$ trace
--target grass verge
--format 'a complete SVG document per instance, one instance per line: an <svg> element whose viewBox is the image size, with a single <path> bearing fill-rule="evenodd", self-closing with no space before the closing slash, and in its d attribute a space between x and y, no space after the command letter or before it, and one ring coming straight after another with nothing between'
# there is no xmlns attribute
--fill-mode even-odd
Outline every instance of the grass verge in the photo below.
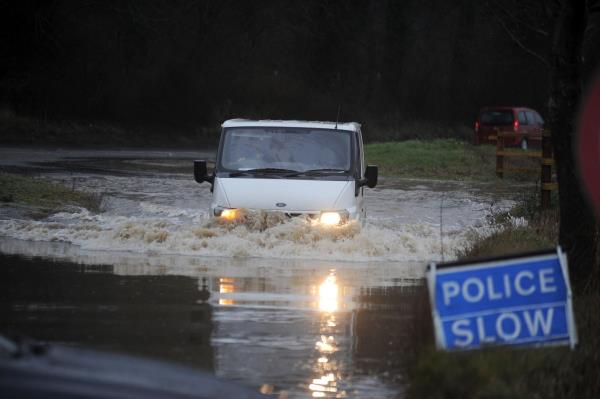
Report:
<svg viewBox="0 0 600 399"><path fill-rule="evenodd" d="M94 212L99 212L101 204L101 197L96 195L75 190L71 188L42 179L6 173L1 172L0 175L0 203L11 204L25 205L49 211L54 211L69 205L80 206Z"/></svg>
<svg viewBox="0 0 600 399"><path fill-rule="evenodd" d="M460 140L452 139L436 139L427 141L421 140L411 140L396 142L373 143L365 145L365 156L367 163L375 164L379 166L382 175L389 175L432 178L463 179L471 179L484 180L493 178L495 171L495 148L491 146L475 146Z"/></svg>
<svg viewBox="0 0 600 399"><path fill-rule="evenodd" d="M371 143L365 145L365 158L367 163L379 165L381 175L394 176L462 180L478 180L483 181L495 179L496 157L496 147L489 145L476 146L464 141L455 139L434 139L430 140L410 140L394 142ZM533 169L533 174L524 174L506 173L506 180L535 181L539 175L539 161L531 158L525 158L512 157L505 160L506 166ZM522 151L518 149L514 151Z"/></svg>
<svg viewBox="0 0 600 399"><path fill-rule="evenodd" d="M409 398L597 398L600 388L600 319L596 313L600 303L600 292L574 293L574 309L580 344L573 351L565 347L549 347L534 349L515 349L507 347L499 347L469 352L443 352L434 350L431 319L423 316L423 306L417 319L422 326L417 330L429 332L431 339L423 340L422 335L414 338L415 348L408 363L409 388L407 393ZM474 258L546 248L556 245L557 229L557 211L538 213L531 217L526 225L510 223L506 214L495 215L500 227L497 232L487 237L476 237L458 256L462 259ZM521 204L512 213L519 213L529 206ZM425 289L422 300L427 301Z"/></svg>
<svg viewBox="0 0 600 399"><path fill-rule="evenodd" d="M600 320L595 313L600 305L600 293L590 293L575 298L574 303L575 316L579 337L579 345L573 351L566 347L548 347L533 349L493 348L471 352L436 352L431 344L421 348L415 363L409 370L408 398L579 398L596 398L600 389L600 381L598 377L600 369Z"/></svg>

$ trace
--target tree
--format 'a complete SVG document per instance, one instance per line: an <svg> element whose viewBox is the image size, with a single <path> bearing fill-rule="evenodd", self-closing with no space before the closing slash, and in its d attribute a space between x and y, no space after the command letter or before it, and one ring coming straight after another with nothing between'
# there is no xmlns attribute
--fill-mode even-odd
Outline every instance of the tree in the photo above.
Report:
<svg viewBox="0 0 600 399"><path fill-rule="evenodd" d="M577 175L576 155L573 151L576 132L576 121L582 95L582 90L590 81L591 71L598 66L597 48L589 44L598 43L598 16L600 12L600 0L557 0L550 2L536 0L488 2L490 13L516 45L547 68L549 79L548 112L549 118L548 126L551 130L559 192L559 208L560 214L559 243L568 253L572 280L584 288L598 282L598 225L592 210L588 205ZM581 74L585 68L587 74Z"/></svg>
<svg viewBox="0 0 600 399"><path fill-rule="evenodd" d="M551 64L551 84L549 101L550 125L555 155L557 176L559 184L560 223L559 242L568 250L573 278L577 281L588 282L592 271L596 268L597 226L592 210L586 202L585 196L576 174L576 161L573 151L574 146L576 117L582 93L582 53L587 12L584 0L561 2L560 11L555 23L552 45Z"/></svg>

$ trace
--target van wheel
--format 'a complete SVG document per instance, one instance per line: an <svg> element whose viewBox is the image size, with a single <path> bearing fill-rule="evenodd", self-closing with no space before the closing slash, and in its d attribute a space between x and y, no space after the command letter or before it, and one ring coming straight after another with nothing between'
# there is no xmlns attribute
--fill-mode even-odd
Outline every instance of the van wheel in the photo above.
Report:
<svg viewBox="0 0 600 399"><path fill-rule="evenodd" d="M520 144L520 148L524 150L527 150L528 148L528 144L527 139L522 139Z"/></svg>

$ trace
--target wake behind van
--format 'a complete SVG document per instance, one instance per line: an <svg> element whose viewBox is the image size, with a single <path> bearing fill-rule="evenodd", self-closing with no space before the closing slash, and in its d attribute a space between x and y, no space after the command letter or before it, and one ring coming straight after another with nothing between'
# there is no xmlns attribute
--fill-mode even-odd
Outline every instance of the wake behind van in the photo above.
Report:
<svg viewBox="0 0 600 399"><path fill-rule="evenodd" d="M252 211L277 211L292 216L305 215L323 224L338 225L348 221L364 219L366 214L363 197L364 187L376 187L378 170L374 165L365 166L361 131L359 123L253 120L234 119L223 122L220 141L214 169L209 174L206 160L194 161L194 176L197 183L210 182L213 194L209 212L212 216L226 220L235 220L240 214L241 209Z"/></svg>

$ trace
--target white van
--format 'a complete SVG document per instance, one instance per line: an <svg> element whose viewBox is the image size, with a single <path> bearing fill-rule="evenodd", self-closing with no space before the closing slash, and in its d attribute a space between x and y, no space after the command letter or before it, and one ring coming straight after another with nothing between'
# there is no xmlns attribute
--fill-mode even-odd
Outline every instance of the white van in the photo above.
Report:
<svg viewBox="0 0 600 399"><path fill-rule="evenodd" d="M365 212L363 197L364 186L376 187L378 172L377 166L365 166L361 131L359 123L257 120L234 119L223 122L220 141L214 170L209 174L206 160L194 161L194 176L197 183L210 182L213 194L209 214L231 221L240 215L239 209L273 211L283 212L290 216L306 215L325 224L337 225L352 220L364 220Z"/></svg>

